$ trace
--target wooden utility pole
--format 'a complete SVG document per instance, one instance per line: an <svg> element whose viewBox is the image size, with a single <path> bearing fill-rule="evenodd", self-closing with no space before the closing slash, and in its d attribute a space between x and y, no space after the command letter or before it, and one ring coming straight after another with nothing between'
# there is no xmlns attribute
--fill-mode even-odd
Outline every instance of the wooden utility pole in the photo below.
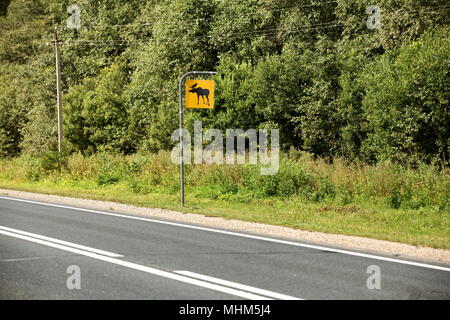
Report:
<svg viewBox="0 0 450 320"><path fill-rule="evenodd" d="M60 41L58 38L58 31L59 30L55 29L55 44L56 66L56 73L57 95L57 105L58 127L58 151L61 152L62 138L63 138L62 129L62 105L61 84L60 61L60 54L59 47Z"/></svg>

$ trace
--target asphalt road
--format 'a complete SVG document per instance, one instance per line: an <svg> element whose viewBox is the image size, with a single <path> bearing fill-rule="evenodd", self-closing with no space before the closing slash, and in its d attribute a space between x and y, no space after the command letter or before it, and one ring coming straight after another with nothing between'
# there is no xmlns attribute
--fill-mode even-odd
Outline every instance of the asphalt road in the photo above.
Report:
<svg viewBox="0 0 450 320"><path fill-rule="evenodd" d="M366 253L260 236L146 218L45 204L0 197L0 299L295 299L450 299L450 267Z"/></svg>

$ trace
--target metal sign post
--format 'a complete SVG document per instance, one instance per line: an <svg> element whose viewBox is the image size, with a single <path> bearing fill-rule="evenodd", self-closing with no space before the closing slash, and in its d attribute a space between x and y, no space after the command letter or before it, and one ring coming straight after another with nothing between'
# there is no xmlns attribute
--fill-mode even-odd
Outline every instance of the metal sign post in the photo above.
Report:
<svg viewBox="0 0 450 320"><path fill-rule="evenodd" d="M184 144L182 131L183 129L183 88L187 77L194 75L214 75L218 72L210 71L192 71L184 74L181 78L179 85L179 118L180 134L179 138L180 146L180 174L181 196L181 206L184 206L185 201L184 192L184 156L183 152Z"/></svg>

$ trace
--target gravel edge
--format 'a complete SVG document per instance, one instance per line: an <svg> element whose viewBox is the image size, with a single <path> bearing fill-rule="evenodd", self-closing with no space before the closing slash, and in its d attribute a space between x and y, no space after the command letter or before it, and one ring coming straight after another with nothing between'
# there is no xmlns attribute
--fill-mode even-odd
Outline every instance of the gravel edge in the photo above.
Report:
<svg viewBox="0 0 450 320"><path fill-rule="evenodd" d="M4 189L0 189L0 195L23 199L57 204L110 212L120 213L172 221L181 222L215 228L261 235L290 240L302 241L321 245L325 245L353 250L359 250L371 253L423 261L450 265L450 250L416 246L388 241L352 236L305 231L292 228L226 219L218 217L209 217L198 214L183 213L175 211L156 208L144 208L112 202L67 197Z"/></svg>

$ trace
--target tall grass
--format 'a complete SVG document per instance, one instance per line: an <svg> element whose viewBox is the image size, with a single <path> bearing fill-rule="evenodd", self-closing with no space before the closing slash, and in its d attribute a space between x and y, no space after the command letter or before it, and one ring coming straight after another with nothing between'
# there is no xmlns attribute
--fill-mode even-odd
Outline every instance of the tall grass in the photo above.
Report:
<svg viewBox="0 0 450 320"><path fill-rule="evenodd" d="M305 203L327 203L337 205L368 204L395 209L416 209L427 208L448 213L450 209L449 197L450 191L449 169L439 169L431 165L421 165L415 169L388 162L384 162L374 166L361 163L347 163L344 159L335 158L331 163L321 159L313 159L309 154L292 151L281 156L280 169L276 175L262 176L257 165L186 165L186 184L192 194L198 198L226 200L236 202L250 202L265 199L278 199L299 201ZM106 187L119 184L127 188L131 193L144 194L155 192L174 194L179 190L179 168L171 162L169 153L161 152L157 154L146 155L138 154L127 156L104 154L98 154L90 157L74 154L62 160L54 157L45 156L38 158L23 156L19 158L0 160L0 180L21 183L38 183L44 181L50 181L82 186ZM51 162L62 162L55 165Z"/></svg>

